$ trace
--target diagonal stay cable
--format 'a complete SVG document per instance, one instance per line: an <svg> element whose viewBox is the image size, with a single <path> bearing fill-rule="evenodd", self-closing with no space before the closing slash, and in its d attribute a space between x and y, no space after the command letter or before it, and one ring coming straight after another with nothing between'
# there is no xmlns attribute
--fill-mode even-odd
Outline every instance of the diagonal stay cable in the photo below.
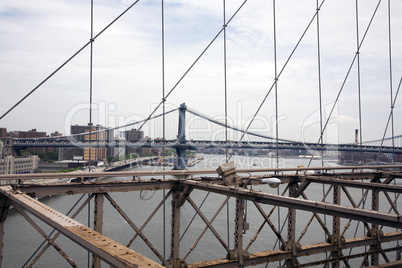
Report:
<svg viewBox="0 0 402 268"><path fill-rule="evenodd" d="M379 0L379 1L375 9L368 25L361 41L354 56L346 75L344 80L335 100L330 112L323 129L319 139L319 143L322 140L323 134L327 127L330 119L341 94L343 90L350 73L353 66L357 58L357 55L360 54L361 46L362 46L369 29L370 29L371 25L376 14L380 4L382 0Z"/></svg>
<svg viewBox="0 0 402 268"><path fill-rule="evenodd" d="M32 94L46 82L59 71L73 59L80 53L89 45L93 43L97 37L98 37L104 32L111 26L126 13L136 4L140 1L138 0L132 4L117 17L111 22L102 30L94 37L90 40L84 45L75 53L63 63L54 71L41 82L27 94L21 99L16 103L7 111L0 117L0 121L2 119L20 104Z"/></svg>
<svg viewBox="0 0 402 268"><path fill-rule="evenodd" d="M357 57L360 53L361 48L364 42L370 28L375 16L377 13L379 7L382 0L379 0L375 9L367 26L364 34L358 46L352 61L344 79L333 104L331 110L325 123L317 143L321 142L323 138L323 135L327 127L332 115L335 108L338 103L341 94L348 79L355 62L356 62ZM313 157L311 157L308 166L311 164Z"/></svg>
<svg viewBox="0 0 402 268"><path fill-rule="evenodd" d="M239 140L239 142L243 139L246 133L255 119L255 118L259 113L261 109L271 92L273 90L279 79L279 78L287 66L290 60L293 56L310 27L317 16L318 13L323 5L325 1L326 0L323 0L320 5L316 10L312 18L309 22L306 28L299 39L292 51L285 62L277 76L275 78L273 83L266 94L256 111L242 135Z"/></svg>
<svg viewBox="0 0 402 268"><path fill-rule="evenodd" d="M185 72L176 83L169 91L154 109L150 114L146 120L144 122L137 130L137 131L141 130L145 123L149 121L153 115L167 99L173 92L181 82L187 75L195 65L202 57L210 47L222 33L224 30L228 25L234 18L245 4L248 0L244 0L244 1L227 22L226 24L222 26L222 27L215 36L199 55Z"/></svg>
<svg viewBox="0 0 402 268"><path fill-rule="evenodd" d="M389 124L391 120L393 114L393 110L395 107L396 101L398 96L402 81L402 75L399 82L398 88L391 106L390 109L391 109L389 114L388 118L381 142L380 149L379 153L381 153L381 150L383 146L384 141L386 140L385 136L389 126ZM393 139L401 136L394 136L394 135L390 138L387 139Z"/></svg>
<svg viewBox="0 0 402 268"><path fill-rule="evenodd" d="M145 119L138 121L127 124L120 126L116 126L116 127L99 130L97 131L93 131L92 134L97 134L99 133L111 131L119 129L124 128L138 124L145 122L148 119ZM71 138L79 136L88 135L90 134L87 132L84 133L81 133L69 135L61 136L54 136L37 138L37 140L47 140L54 139ZM164 113L166 114L165 115L174 112L178 110L178 108L176 108ZM149 119L155 119L160 117L164 115L164 114L160 114L152 117ZM24 140L25 138L21 138L20 140ZM30 138L26 138L27 139L32 139Z"/></svg>

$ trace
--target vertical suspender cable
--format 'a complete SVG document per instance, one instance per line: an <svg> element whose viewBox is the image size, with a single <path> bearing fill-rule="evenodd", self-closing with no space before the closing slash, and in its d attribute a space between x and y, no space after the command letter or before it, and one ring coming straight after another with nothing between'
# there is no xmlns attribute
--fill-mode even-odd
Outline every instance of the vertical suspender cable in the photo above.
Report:
<svg viewBox="0 0 402 268"><path fill-rule="evenodd" d="M89 98L90 105L89 110L89 168L89 172L91 172L91 151L92 127L92 109L93 93L92 88L93 90L93 40L94 42L93 35L93 0L91 0L91 28L90 32L91 36L90 41L90 72L89 91L90 91Z"/></svg>
<svg viewBox="0 0 402 268"><path fill-rule="evenodd" d="M223 21L224 25L223 36L223 51L224 55L223 59L224 69L224 93L225 119L225 128L226 152L226 162L228 162L228 143L227 145L228 139L228 130L227 126L228 122L227 117L228 117L228 113L227 92L227 66L226 39L226 5L225 0L223 0Z"/></svg>
<svg viewBox="0 0 402 268"><path fill-rule="evenodd" d="M317 55L318 83L319 103L320 125L321 148L321 165L323 168L324 164L324 154L323 149L324 143L323 138L322 138L324 134L323 129L323 119L322 98L322 91L321 70L321 59L320 38L320 29L319 12L318 12L320 9L319 5L319 1L317 0L316 3L317 19L316 23L317 41ZM325 185L325 184L322 185L322 191L324 197L326 192ZM326 215L324 215L324 222L326 225ZM327 240L327 236L324 232L325 241ZM326 257L328 257L327 253L326 252Z"/></svg>
<svg viewBox="0 0 402 268"><path fill-rule="evenodd" d="M90 97L89 118L89 164L88 171L91 172L91 155L92 147L91 149L92 129L92 100L93 94L92 90L93 86L93 40L94 42L93 35L93 0L91 0L91 25L90 36L91 34L90 41L90 93ZM90 201L88 204L88 227L90 227L90 211L91 213ZM90 253L88 250L88 258L87 262L88 268L90 268ZM88 192L88 199L90 195Z"/></svg>
<svg viewBox="0 0 402 268"><path fill-rule="evenodd" d="M317 55L318 75L318 81L319 101L320 121L320 135L324 136L323 129L323 121L322 100L322 93L321 72L321 60L320 39L320 29L319 12L318 13L317 11L317 16L316 20L317 24ZM321 139L321 165L324 166L324 162L323 139ZM318 0L316 2L316 9L319 11L319 4Z"/></svg>
<svg viewBox="0 0 402 268"><path fill-rule="evenodd" d="M275 120L276 142L276 168L279 168L279 130L278 128L279 124L278 119L278 89L277 84L278 80L277 73L277 45L276 24L276 0L273 0L273 39L274 45L273 43L274 60L274 64L275 86ZM277 218L278 230L282 230L280 229L281 221L280 208L278 205L277 210ZM277 191L277 195L280 195L279 188L278 186ZM281 262L279 262L279 267L281 267ZM281 246L279 243L279 248L281 248Z"/></svg>
<svg viewBox="0 0 402 268"><path fill-rule="evenodd" d="M393 157L392 164L394 164L395 152L394 153L395 148L394 131L394 120L393 111L394 107L393 98L393 89L392 64L392 57L391 28L391 5L390 0L388 0L388 35L389 55L389 71L390 87L390 91L391 111L391 125L392 139Z"/></svg>
<svg viewBox="0 0 402 268"><path fill-rule="evenodd" d="M361 86L360 65L360 44L359 23L359 9L358 0L356 0L355 5L355 9L356 31L356 45L357 49L356 53L357 59L357 67L358 89L358 95L359 117L359 140L360 148L360 158L361 160L363 155L362 148L362 123L361 110L362 112L361 105ZM359 227L359 222L356 227L355 233L357 232ZM364 210L365 202L365 201L363 201L362 207ZM362 188L362 197L364 194L364 192ZM365 253L366 251L366 246L365 248ZM350 253L348 254L351 254L351 250Z"/></svg>
<svg viewBox="0 0 402 268"><path fill-rule="evenodd" d="M316 25L317 47L317 57L318 85L319 104L320 130L320 137L319 141L321 146L321 165L324 166L324 154L323 150L324 146L324 142L323 135L324 137L323 120L322 102L321 71L321 60L320 39L320 29L319 14L320 8L319 1L317 0L316 3ZM313 154L312 154L308 164L308 166L310 166L312 162L313 156ZM325 193L325 186L323 183L323 193ZM325 214L324 216L324 221L325 219Z"/></svg>
<svg viewBox="0 0 402 268"><path fill-rule="evenodd" d="M162 85L163 115L163 149L162 151L163 159L166 155L166 148L165 143L166 137L165 126L166 128L165 113L165 49L164 42L165 44L164 29L164 2L165 1L161 0L161 35L162 57L161 61L162 65ZM166 210L165 201L163 204L163 257L166 258L166 236L165 232L166 222L165 215L166 217ZM166 194L165 189L163 189L163 198L165 198ZM163 170L165 170L165 166L162 162ZM163 179L165 179L165 175L163 175Z"/></svg>
<svg viewBox="0 0 402 268"><path fill-rule="evenodd" d="M226 4L225 0L223 0L223 21L224 25L223 36L223 49L224 57L223 55L224 79L224 95L225 117L225 141L226 145L225 152L225 162L227 163L229 159L228 158L228 126L227 128L228 122L228 113L227 92L227 66L226 35ZM229 207L229 199L226 203L227 213L227 239L228 247L230 246L229 215L230 212Z"/></svg>
<svg viewBox="0 0 402 268"><path fill-rule="evenodd" d="M274 48L274 57L275 87L275 121L276 141L276 168L279 168L279 143L278 145L279 139L279 135L278 124L279 126L278 119L278 89L277 84L278 80L277 67L277 48L276 37L277 39L276 32L276 9L275 0L273 0L273 34L274 38L273 39L274 45L273 50Z"/></svg>
<svg viewBox="0 0 402 268"><path fill-rule="evenodd" d="M87 47L91 42L91 40L90 40L69 58L65 61L55 70L43 80L34 88L16 103L8 110L3 114L0 116L0 120L2 119L20 104L32 94L40 87L59 71L73 59ZM111 26L126 13L140 0L138 0L131 5L123 12L110 23L92 39L92 42L104 32Z"/></svg>
<svg viewBox="0 0 402 268"><path fill-rule="evenodd" d="M389 57L389 70L390 88L391 108L391 121L392 141L393 155L392 160L392 164L394 164L395 160L395 151L394 153L395 147L394 126L394 122L393 111L395 103L393 99L393 86L392 65L392 45L391 32L392 34L391 27L391 5L390 0L388 0L388 29ZM395 178L394 180L394 186L396 183ZM399 247L399 241L398 239L397 244ZM396 192L395 194L395 200L396 198ZM397 91L398 92L399 90L399 86ZM395 206L397 205L396 203Z"/></svg>
<svg viewBox="0 0 402 268"><path fill-rule="evenodd" d="M360 53L359 48L360 44L359 25L359 13L358 0L356 0L355 10L356 22L356 41L357 53L356 51L357 57L357 70L358 94L359 124L359 134L360 154L360 158L361 160L363 155L362 146L362 117L361 96L361 86L360 65Z"/></svg>
<svg viewBox="0 0 402 268"><path fill-rule="evenodd" d="M350 65L344 80L343 79L342 85L337 95L330 111L328 115L325 123L323 127L323 132L326 128L331 118L331 117L337 103L338 104L339 103L339 99L344 88L346 82L349 76L357 57L357 53L356 53ZM380 4L382 0L379 0L377 5L374 11L367 27L360 42L358 47L357 52L359 52L361 47L370 28L374 18L378 10ZM316 143L320 142L320 139L322 139L321 135L319 141ZM313 158L310 158L310 163L312 159ZM319 11L315 12L318 13L318 12Z"/></svg>

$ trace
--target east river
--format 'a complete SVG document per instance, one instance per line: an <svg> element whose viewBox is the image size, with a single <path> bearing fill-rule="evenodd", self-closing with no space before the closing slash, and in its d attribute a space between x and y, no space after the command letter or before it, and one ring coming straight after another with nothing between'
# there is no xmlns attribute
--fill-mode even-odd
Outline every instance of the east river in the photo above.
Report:
<svg viewBox="0 0 402 268"><path fill-rule="evenodd" d="M23 267L44 240L42 236L15 210L11 210L8 215L5 226L3 257L3 267ZM168 191L153 191L114 193L110 194L117 203L130 217L135 224L140 227ZM158 250L161 254L168 258L170 243L170 200L166 201L165 214L161 208L143 231L150 241ZM181 209L181 240L180 257L183 258L206 226L199 216L194 217L195 211L187 201ZM125 220L105 198L103 234L124 245L128 243L135 233ZM226 251L209 229L196 247L185 260L190 263L225 257ZM213 222L214 227L229 247L233 248L233 239L235 204L232 197ZM305 235L301 235L308 224L312 213L299 212L297 216L297 223L296 236L301 237L300 243L304 245L324 241L325 235L317 221L313 219ZM195 190L189 195L198 206L203 203L201 210L210 220L227 197L221 195ZM88 267L88 255L87 251L76 245L67 238L62 235L55 241L70 258L80 267ZM254 243L249 247L249 252L255 252L267 250L278 249L279 244L275 235L266 223ZM276 158L269 158L254 156L232 156L238 168L274 168L278 165ZM69 195L65 196L54 196L40 200L61 213L67 214L72 207L83 196L79 195ZM247 203L247 220L249 228L244 235L244 247L246 247L263 222L263 218L252 203ZM52 246L36 262L32 267L71 267L67 262ZM215 169L226 160L224 155L203 155L205 159L189 169ZM328 186L310 184L305 193L310 200L321 201L322 197ZM160 263L158 259L138 236L130 248ZM279 158L278 167L282 168L296 167L300 165L308 166L309 159L295 158ZM277 229L281 229L286 220L287 208L274 209L270 219ZM88 220L92 229L93 203L89 208L90 214L89 220L87 207L75 219L88 226ZM282 185L275 189L265 185L253 186L254 190L281 195L286 186ZM358 236L363 236L362 223L358 229L356 222L352 222L345 235L349 237ZM48 234L52 232L52 228L31 215L32 219ZM144 166L134 170L147 170L151 169L162 170L162 167ZM322 159L314 159L310 166L322 166ZM321 215L323 221L332 226L332 217L325 217ZM303 260L312 261L318 258L325 258L325 256L312 256ZM352 190L354 196L362 195L361 190ZM127 180L131 178L116 177L109 180ZM271 210L272 206L263 206L267 213ZM324 165L337 165L333 162L324 162ZM278 267L277 263L268 265L268 267ZM286 223L282 235L286 237ZM341 226L345 224L347 220L342 219ZM332 201L331 193L328 201ZM103 263L102 267L109 267ZM88 198L86 194L82 199ZM257 267L265 267L265 264ZM356 197L357 202L361 199ZM331 226L327 227L332 230Z"/></svg>

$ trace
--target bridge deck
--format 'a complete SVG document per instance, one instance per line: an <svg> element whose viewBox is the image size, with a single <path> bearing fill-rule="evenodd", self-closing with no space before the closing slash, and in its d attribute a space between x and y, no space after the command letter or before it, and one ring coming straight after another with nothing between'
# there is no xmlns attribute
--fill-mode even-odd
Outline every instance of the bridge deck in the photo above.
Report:
<svg viewBox="0 0 402 268"><path fill-rule="evenodd" d="M0 187L2 206L1 214L4 222L9 204L13 205L38 231L42 232L22 209L25 209L78 244L114 267L162 267L161 265L129 248L103 235L101 230L88 228L84 225L31 197L38 195L67 195L87 193L97 197L106 197L114 208L119 212L134 230L135 236L140 236L157 255L164 267L197 267L221 267L250 266L268 262L305 260L303 258L317 254L316 260L299 263L301 267L343 262L356 258L378 258L392 252L402 252L402 247L395 242L402 240L402 222L397 205L402 188L399 184L389 185L394 179L402 177L401 166L375 167L338 167L333 169L348 169L348 172L328 172L327 167L318 174L311 174L304 171L320 168L294 168L282 173L283 169L266 170L265 174L261 175L262 170L254 170L259 174L235 177L237 181L235 185L227 185L227 178L206 176L213 170L194 171L132 172L89 173L88 176L125 176L130 179L126 181L105 181L74 183L26 184L18 184ZM194 190L211 192L241 201L240 206L246 201L257 208L263 219L262 226L268 224L272 233L281 241L282 247L278 249L253 252L248 253L244 246L240 243L237 249L232 251L229 246L215 231L213 224L214 217L210 220L193 201L191 195ZM180 226L175 225L176 220L180 221L180 207L189 202L206 225L205 229L210 229L228 253L220 258L186 264L185 258L179 259L179 249L182 250L176 236L180 231ZM134 223L118 204L110 197L109 192L123 192L168 189L169 193L159 203L140 229ZM170 259L166 259L151 245L142 230L166 201L171 200L172 210L172 239ZM299 210L311 214L317 221L327 235L328 240L304 245L297 243L294 225L296 221L295 212ZM266 193L247 188L247 185L259 185L262 177L278 177L286 187L282 195ZM304 192L312 183L329 184L328 193L332 188L333 196L333 204L326 200L308 200ZM362 223L366 235L358 237L347 237L334 225L342 219ZM287 234L283 234L271 223L270 214L277 207L288 208ZM372 191L372 207L362 208L346 188L364 189L365 195L356 198L366 198L368 191ZM162 174L181 175L180 179L163 179L138 180L139 176L157 176ZM384 202L390 208L388 212L380 211L378 205L380 191L385 195ZM345 191L349 205L336 201L337 189ZM333 231L321 220L322 214L331 217ZM9 175L20 180L30 178L28 175ZM58 248L51 238L43 234L49 244ZM36 174L33 176L54 177L60 174ZM344 250L356 249L353 254L343 255ZM318 256L326 252L331 254L323 260ZM243 226L239 227L236 222L235 231L243 230ZM247 248L252 244L258 235L263 235L257 233ZM261 207L272 208L271 212L266 211ZM242 210L236 206L236 215ZM202 233L192 247L201 239ZM194 178L197 173L203 177ZM283 196L287 190L290 196ZM371 169L363 173L361 169ZM252 218L253 224L259 223ZM214 210L218 204L213 204ZM239 173L247 170L238 170Z"/></svg>

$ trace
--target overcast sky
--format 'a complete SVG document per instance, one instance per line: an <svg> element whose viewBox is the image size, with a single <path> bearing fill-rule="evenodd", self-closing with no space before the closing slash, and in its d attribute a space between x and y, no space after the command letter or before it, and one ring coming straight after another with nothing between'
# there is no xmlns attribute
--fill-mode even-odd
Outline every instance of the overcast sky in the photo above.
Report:
<svg viewBox="0 0 402 268"><path fill-rule="evenodd" d="M161 1L145 0L138 2L131 10L96 39L93 45L93 122L112 127L145 118L162 99L162 80ZM0 113L3 114L90 40L90 1L68 0L45 0L23 1L6 0L0 2ZM241 128L246 126L273 84L275 76L273 21L273 1L249 0L229 24L226 31L227 93L229 121ZM0 127L6 127L8 131L36 129L40 131L68 133L70 124L87 124L89 120L88 106L90 95L89 77L90 51L89 46L0 121ZM319 135L319 102L317 25L315 20L279 77L278 94L279 136L282 138L317 142ZM221 29L223 24L223 2L215 0L192 1L168 0L164 2L165 26L165 93L169 92L177 83ZM362 122L363 140L380 139L383 134L391 105L387 1L382 1L361 47L360 61ZM326 119L342 86L357 49L355 0L326 0L319 11L320 30L321 80L323 114ZM222 119L224 114L224 43L222 33L167 98L167 111L185 102L188 107L214 118ZM279 73L316 11L316 0L280 0L276 4L277 50L277 68ZM356 61L345 84L326 131L326 142L354 142L354 129L359 128L357 65ZM395 95L402 72L402 2L393 0L391 4L392 58L392 88ZM135 1L124 0L94 0L94 36L98 33L130 5ZM272 90L250 130L275 137L275 94ZM359 35L362 40L378 0L364 0L359 3ZM226 20L230 19L244 1L226 0ZM395 134L402 134L400 97L394 110ZM191 138L196 138L197 127L205 137L212 131L219 131L193 121ZM174 138L177 125L168 120L168 138ZM161 136L160 124L158 121L154 135Z"/></svg>

